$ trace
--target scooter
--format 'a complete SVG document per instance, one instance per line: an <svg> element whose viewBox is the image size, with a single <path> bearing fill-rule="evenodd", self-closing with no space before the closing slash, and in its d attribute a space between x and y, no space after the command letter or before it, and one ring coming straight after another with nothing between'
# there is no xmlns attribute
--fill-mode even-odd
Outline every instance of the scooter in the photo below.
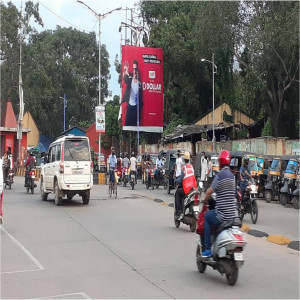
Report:
<svg viewBox="0 0 300 300"><path fill-rule="evenodd" d="M123 173L123 185L125 188L128 182L128 168L124 168Z"/></svg>
<svg viewBox="0 0 300 300"><path fill-rule="evenodd" d="M165 175L165 168L159 167L157 171L159 170L159 175L154 176L154 184L158 190L159 186L163 186L165 190L167 189L168 185Z"/></svg>
<svg viewBox="0 0 300 300"><path fill-rule="evenodd" d="M6 178L4 182L4 186L5 188L9 187L7 188L11 189L11 187L14 181L14 174L12 169L10 168L8 172L8 176Z"/></svg>
<svg viewBox="0 0 300 300"><path fill-rule="evenodd" d="M232 221L223 222L216 231L214 236L214 240L212 244L212 257L202 257L203 248L204 242L204 236L202 235L197 243L196 256L196 261L198 269L200 273L204 273L207 265L212 267L213 269L217 269L222 275L225 274L226 275L227 283L230 285L235 285L238 277L238 272L239 268L243 265L244 261L243 251L246 244L242 231L240 230L241 222L238 217Z"/></svg>
<svg viewBox="0 0 300 300"><path fill-rule="evenodd" d="M38 186L35 184L36 176L36 171L35 169L31 169L28 174L26 185L26 190L28 194L30 189L31 193L32 195L34 192L34 188Z"/></svg>
<svg viewBox="0 0 300 300"><path fill-rule="evenodd" d="M178 215L176 213L175 206L175 202L174 205L174 218L175 228L179 228L181 222L189 226L190 226L190 228L191 232L195 232L197 224L197 222L199 214L199 192L200 191L197 190L190 192L186 197L183 202L183 217L180 219ZM178 187L176 187L175 196L176 192Z"/></svg>

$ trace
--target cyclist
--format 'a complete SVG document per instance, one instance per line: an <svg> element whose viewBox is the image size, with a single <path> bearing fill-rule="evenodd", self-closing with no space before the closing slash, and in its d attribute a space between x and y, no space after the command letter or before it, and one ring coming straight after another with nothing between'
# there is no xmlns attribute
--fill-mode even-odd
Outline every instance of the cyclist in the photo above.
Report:
<svg viewBox="0 0 300 300"><path fill-rule="evenodd" d="M110 156L109 157L108 163L109 167L109 183L114 183L115 178L114 175L114 171L117 163L117 159L115 153L114 148L112 148L112 152Z"/></svg>

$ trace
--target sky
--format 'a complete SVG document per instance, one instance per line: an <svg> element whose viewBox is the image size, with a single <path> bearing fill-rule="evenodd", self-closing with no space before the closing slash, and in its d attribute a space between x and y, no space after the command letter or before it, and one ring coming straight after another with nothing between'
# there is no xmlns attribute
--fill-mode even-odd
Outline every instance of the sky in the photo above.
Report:
<svg viewBox="0 0 300 300"><path fill-rule="evenodd" d="M40 1L39 9L40 15L43 21L44 27L39 26L35 22L35 28L39 31L47 30L49 29L54 30L58 24L62 27L71 27L89 32L96 32L98 41L99 26L97 20L89 9L75 0L31 0L35 3ZM118 11L115 11L101 21L101 44L105 44L109 55L111 80L110 78L108 90L112 91L112 97L120 94L120 87L118 83L118 75L116 71L115 72L114 61L117 54L120 59L120 40L121 36L119 32L119 28L122 22L130 23L129 18L130 13L128 11L127 20L126 22L126 10L122 10ZM134 8L137 0L81 0L97 13L104 14L112 10L120 7L124 8ZM19 10L21 6L21 0L10 0ZM22 0L23 6L24 7L26 0ZM123 37L125 32L123 28ZM5 0L4 3L10 2Z"/></svg>

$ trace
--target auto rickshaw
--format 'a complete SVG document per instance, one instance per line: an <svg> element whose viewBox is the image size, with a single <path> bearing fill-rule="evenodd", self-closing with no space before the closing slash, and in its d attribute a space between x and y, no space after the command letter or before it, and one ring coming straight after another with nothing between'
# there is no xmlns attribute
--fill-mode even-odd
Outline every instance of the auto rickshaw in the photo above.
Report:
<svg viewBox="0 0 300 300"><path fill-rule="evenodd" d="M247 155L249 158L249 166L251 173L255 174L257 170L256 171L257 167L253 166L256 165L256 160L257 154L251 152L243 151L231 151L230 154L231 154L231 158L230 169L234 175L236 179L236 184L239 185L240 181L240 169L243 163L244 157Z"/></svg>
<svg viewBox="0 0 300 300"><path fill-rule="evenodd" d="M296 188L293 193L293 197L292 201L295 209L299 209L299 204L300 188L300 165L298 162L297 175L295 185Z"/></svg>
<svg viewBox="0 0 300 300"><path fill-rule="evenodd" d="M295 157L290 159L284 172L284 175L282 179L282 187L280 190L280 194L279 199L281 204L285 206L287 204L291 203L291 201L293 197L293 193L296 187L295 184L297 176L297 171L299 163L299 158L295 156Z"/></svg>
<svg viewBox="0 0 300 300"><path fill-rule="evenodd" d="M142 155L138 154L140 155L137 155L137 177L138 179L142 179Z"/></svg>
<svg viewBox="0 0 300 300"><path fill-rule="evenodd" d="M257 183L258 192L258 196L262 193L264 198L265 186L265 185L267 181L268 171L271 165L272 160L274 156L275 155L261 155L257 157L257 172L258 176Z"/></svg>
<svg viewBox="0 0 300 300"><path fill-rule="evenodd" d="M273 200L274 200L275 196L279 197L280 193L280 190L282 186L282 180L284 172L290 159L296 157L294 156L275 156L272 160L271 166L270 166L268 174L267 182L265 186L265 199L267 203L269 203Z"/></svg>
<svg viewBox="0 0 300 300"><path fill-rule="evenodd" d="M170 194L171 189L175 189L175 185L174 174L176 163L178 149L171 149L167 151L165 157L166 161L165 166L165 175L167 182L167 193ZM183 158L184 152L181 152L182 162L184 165L184 160Z"/></svg>

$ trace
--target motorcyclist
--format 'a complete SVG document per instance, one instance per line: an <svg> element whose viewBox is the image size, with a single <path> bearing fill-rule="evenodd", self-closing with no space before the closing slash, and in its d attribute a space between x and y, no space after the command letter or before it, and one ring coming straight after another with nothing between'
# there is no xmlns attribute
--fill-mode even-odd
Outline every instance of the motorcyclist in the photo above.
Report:
<svg viewBox="0 0 300 300"><path fill-rule="evenodd" d="M162 160L162 158L160 154L159 154L157 159L156 162L156 169L154 175L154 176L156 180L157 181L158 181L160 177L160 173L161 169L164 164Z"/></svg>
<svg viewBox="0 0 300 300"><path fill-rule="evenodd" d="M123 168L122 173L122 177L123 181L124 179L125 174L124 173L126 167L128 170L130 162L128 157L128 153L126 153L125 156L122 161L122 168Z"/></svg>
<svg viewBox="0 0 300 300"><path fill-rule="evenodd" d="M134 171L135 173L135 182L137 185L137 162L134 152L132 152L130 160L130 164L131 172Z"/></svg>
<svg viewBox="0 0 300 300"><path fill-rule="evenodd" d="M195 176L193 167L190 163L190 154L187 150L184 154L184 159L185 163L182 167L181 172L181 176L174 181L179 185L176 190L175 197L175 208L176 214L178 217L179 213L181 213L178 219L179 220L180 220L184 217L183 210L183 202L184 196L189 194L192 190L197 190L197 184Z"/></svg>
<svg viewBox="0 0 300 300"><path fill-rule="evenodd" d="M246 155L244 158L243 164L240 169L240 186L242 198L241 204L242 208L241 206L242 210L244 207L244 198L245 190L251 177L251 173L248 166L249 164L249 157Z"/></svg>
<svg viewBox="0 0 300 300"><path fill-rule="evenodd" d="M208 188L203 201L206 206L213 193L216 193L216 208L208 211L205 215L204 230L204 249L205 249L202 253L202 257L208 257L212 256L211 249L211 225L217 228L225 221L230 221L235 218L236 208L235 189L236 191L235 178L229 168L230 163L231 159L230 152L224 149L219 155L219 161L220 171L214 179L210 188Z"/></svg>
<svg viewBox="0 0 300 300"><path fill-rule="evenodd" d="M24 187L26 187L26 184L28 179L28 175L31 169L34 168L35 168L36 164L35 157L34 159L33 152L30 152L30 154L28 158L27 159L25 167L26 167L25 176L25 182Z"/></svg>
<svg viewBox="0 0 300 300"><path fill-rule="evenodd" d="M8 149L4 155L3 154L2 160L3 182L6 181L8 175L11 162L10 161L11 148L9 146Z"/></svg>

